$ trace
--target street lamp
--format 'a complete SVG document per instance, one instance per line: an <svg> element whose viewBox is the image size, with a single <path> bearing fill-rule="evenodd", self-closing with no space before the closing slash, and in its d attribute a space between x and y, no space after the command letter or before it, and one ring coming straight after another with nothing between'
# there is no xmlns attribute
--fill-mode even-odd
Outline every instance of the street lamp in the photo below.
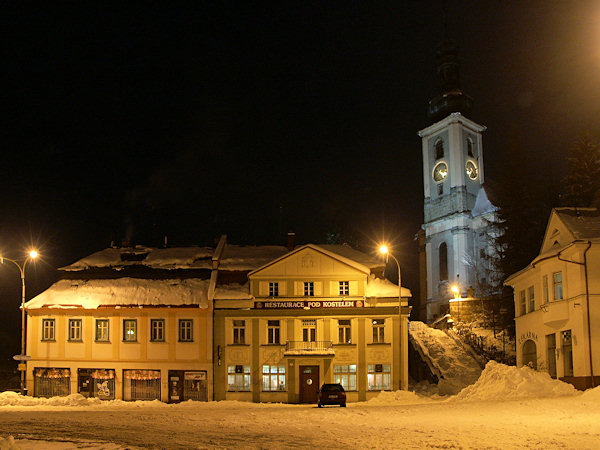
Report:
<svg viewBox="0 0 600 450"><path fill-rule="evenodd" d="M387 256L391 256L396 263L397 264L398 274L399 299L400 305L402 306L406 306L408 302L403 302L402 299L401 275L401 270L400 265L398 261L395 256L391 253L386 245L382 245L379 249L379 251L383 254Z"/></svg>
<svg viewBox="0 0 600 450"><path fill-rule="evenodd" d="M35 249L30 250L26 259L21 264L17 261L0 255L0 263L4 264L4 260L13 263L19 269L22 283L22 299L21 308L22 312L21 329L21 357L20 364L23 364L25 353L25 298L26 293L25 286L25 270L29 261L36 259L39 255ZM21 378L21 395L24 395L25 372L20 366Z"/></svg>

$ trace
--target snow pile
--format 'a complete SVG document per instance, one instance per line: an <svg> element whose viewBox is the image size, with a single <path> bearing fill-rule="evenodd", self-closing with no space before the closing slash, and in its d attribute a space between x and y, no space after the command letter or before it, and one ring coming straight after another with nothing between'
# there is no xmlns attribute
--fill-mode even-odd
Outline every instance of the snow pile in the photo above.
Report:
<svg viewBox="0 0 600 450"><path fill-rule="evenodd" d="M596 402L600 404L600 386L599 386L592 389L589 389L582 394L581 398L582 400Z"/></svg>
<svg viewBox="0 0 600 450"><path fill-rule="evenodd" d="M459 400L476 401L491 401L542 398L577 395L578 391L571 385L551 378L547 372L538 372L526 366L519 368L498 363L494 361L489 361L476 383L463 389L455 398Z"/></svg>
<svg viewBox="0 0 600 450"><path fill-rule="evenodd" d="M399 291L398 286L386 279L375 278L372 274L368 279L365 296L367 297L392 298L398 298ZM402 297L404 298L412 296L411 291L403 286L402 291Z"/></svg>
<svg viewBox="0 0 600 450"><path fill-rule="evenodd" d="M389 405L393 406L396 405L402 405L419 404L431 402L432 400L421 396L414 392L398 390L399 391L382 391L376 396L367 401L368 404L380 406Z"/></svg>
<svg viewBox="0 0 600 450"><path fill-rule="evenodd" d="M85 406L98 405L103 402L97 398L87 398L79 394L72 394L67 396L61 397L42 398L38 397L23 396L17 393L11 391L0 393L0 406L25 406L29 407L38 406Z"/></svg>
<svg viewBox="0 0 600 450"><path fill-rule="evenodd" d="M96 309L100 306L133 305L155 306L162 305L197 305L203 308L208 306L207 295L209 280L193 279L182 279L160 280L125 278L118 279L62 280L54 284L50 288L26 303L26 309L37 309L45 306L58 307L80 306L86 309Z"/></svg>

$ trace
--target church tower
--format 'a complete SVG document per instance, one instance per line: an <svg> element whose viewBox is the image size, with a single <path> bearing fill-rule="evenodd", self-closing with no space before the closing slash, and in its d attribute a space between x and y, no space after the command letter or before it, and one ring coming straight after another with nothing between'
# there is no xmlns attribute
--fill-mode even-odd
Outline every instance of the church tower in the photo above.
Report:
<svg viewBox="0 0 600 450"><path fill-rule="evenodd" d="M482 186L484 180L482 134L486 128L467 118L471 111L472 99L460 89L458 51L455 42L446 37L437 47L437 70L440 81L440 93L428 103L428 116L431 124L418 133L422 140L424 196L424 240L426 283L426 305L427 321L432 321L448 312L449 301L456 296L471 296L481 281L477 268L479 259L484 257L486 242L481 231L487 224L483 216L496 209L488 201Z"/></svg>

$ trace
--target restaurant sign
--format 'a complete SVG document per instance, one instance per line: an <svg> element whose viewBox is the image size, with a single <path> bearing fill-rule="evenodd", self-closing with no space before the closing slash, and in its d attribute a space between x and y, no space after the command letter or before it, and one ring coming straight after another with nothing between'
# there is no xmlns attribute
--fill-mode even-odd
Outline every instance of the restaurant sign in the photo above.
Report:
<svg viewBox="0 0 600 450"><path fill-rule="evenodd" d="M255 302L254 309L301 309L324 308L361 308L364 304L362 300L321 300L311 301L299 300L297 301L259 301Z"/></svg>

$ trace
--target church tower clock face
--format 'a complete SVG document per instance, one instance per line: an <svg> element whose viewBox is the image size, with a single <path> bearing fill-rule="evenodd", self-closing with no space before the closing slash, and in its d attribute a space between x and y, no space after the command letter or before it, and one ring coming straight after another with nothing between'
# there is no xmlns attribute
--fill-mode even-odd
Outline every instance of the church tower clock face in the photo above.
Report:
<svg viewBox="0 0 600 450"><path fill-rule="evenodd" d="M472 180L476 180L478 176L478 170L476 164L472 161L467 161L465 168L467 176Z"/></svg>
<svg viewBox="0 0 600 450"><path fill-rule="evenodd" d="M448 167L446 163L444 162L440 162L434 167L433 174L433 178L435 182L441 182L447 177L448 173Z"/></svg>

